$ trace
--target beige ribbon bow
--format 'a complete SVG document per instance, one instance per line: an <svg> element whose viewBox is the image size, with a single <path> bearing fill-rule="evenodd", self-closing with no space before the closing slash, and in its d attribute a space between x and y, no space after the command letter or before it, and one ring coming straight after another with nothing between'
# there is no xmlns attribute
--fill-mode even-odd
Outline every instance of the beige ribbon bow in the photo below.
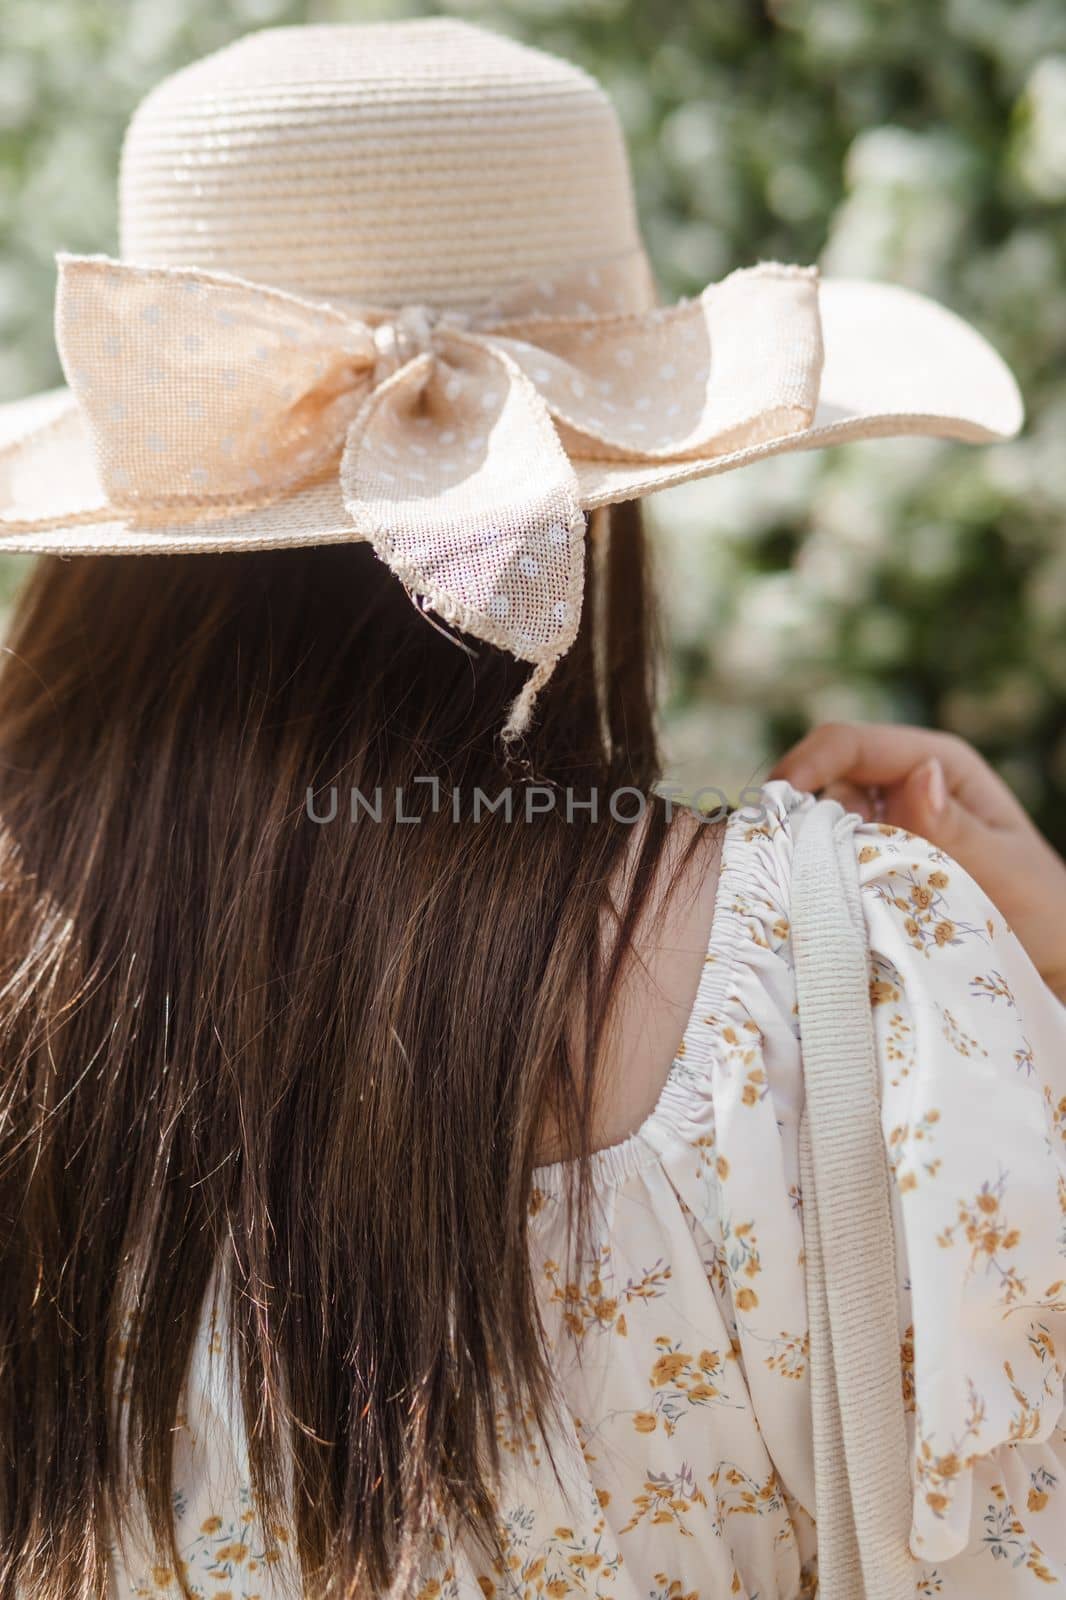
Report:
<svg viewBox="0 0 1066 1600"><path fill-rule="evenodd" d="M414 306L394 311L320 303L221 273L130 265L102 256L59 256L56 339L109 506L135 522L201 520L274 502L334 473L356 538L364 538L420 601L447 622L530 663L535 669L507 721L508 735L526 727L535 695L577 634L584 565L584 517L573 460L670 463L708 457L805 428L816 405L822 357L815 269L766 265L736 272L695 299L643 313L473 317Z"/></svg>

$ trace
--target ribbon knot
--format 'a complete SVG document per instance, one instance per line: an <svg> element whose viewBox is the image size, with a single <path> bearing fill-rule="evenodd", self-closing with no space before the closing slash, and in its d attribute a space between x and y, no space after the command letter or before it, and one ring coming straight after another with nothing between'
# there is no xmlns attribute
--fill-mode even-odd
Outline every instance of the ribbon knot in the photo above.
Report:
<svg viewBox="0 0 1066 1600"><path fill-rule="evenodd" d="M469 328L472 320L468 314L452 310L440 310L421 304L413 304L402 307L372 328L372 338L377 354L373 375L374 384L384 382L410 361L434 351L436 330L453 329L459 331Z"/></svg>
<svg viewBox="0 0 1066 1600"><path fill-rule="evenodd" d="M425 305L410 305L402 308L392 317L378 324L371 333L377 353L373 376L375 384L385 381L410 360L431 352L438 314Z"/></svg>
<svg viewBox="0 0 1066 1600"><path fill-rule="evenodd" d="M217 519L221 544L229 528L255 534L258 516L281 520L291 496L293 526L331 539L365 539L417 598L446 621L536 666L509 727L517 732L538 688L577 635L584 574L582 463L647 465L649 480L667 464L693 463L806 429L817 402L822 357L816 271L768 265L739 272L675 308L620 315L589 310L558 317L497 307L492 318L420 305L352 311L217 272L137 266L103 257L58 257L57 343L106 508L132 525Z"/></svg>

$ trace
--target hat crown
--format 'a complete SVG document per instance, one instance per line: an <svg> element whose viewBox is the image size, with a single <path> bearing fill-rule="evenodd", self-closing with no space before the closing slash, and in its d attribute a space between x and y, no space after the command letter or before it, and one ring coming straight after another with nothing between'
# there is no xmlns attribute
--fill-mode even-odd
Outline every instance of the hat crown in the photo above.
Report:
<svg viewBox="0 0 1066 1600"><path fill-rule="evenodd" d="M650 302L650 280L639 236L624 140L614 111L598 83L572 64L470 24L445 18L403 22L298 26L261 29L186 67L157 86L140 105L126 133L120 174L120 243L128 261L224 271L309 295L387 306L415 302L438 308L477 306L530 281L563 278L581 268L615 263L623 310L643 309Z"/></svg>

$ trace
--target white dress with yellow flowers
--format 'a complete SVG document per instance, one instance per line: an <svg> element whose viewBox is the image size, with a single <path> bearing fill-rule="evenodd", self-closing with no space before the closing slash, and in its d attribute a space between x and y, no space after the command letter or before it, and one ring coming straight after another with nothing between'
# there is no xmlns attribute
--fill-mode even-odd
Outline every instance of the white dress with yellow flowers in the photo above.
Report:
<svg viewBox="0 0 1066 1600"><path fill-rule="evenodd" d="M780 782L728 821L709 953L685 1038L655 1110L635 1136L595 1156L596 1246L578 1268L565 1268L565 1166L538 1169L532 1198L535 1269L564 1421L552 1449L562 1482L513 1420L499 1423L508 1467L498 1495L503 1560L440 1537L421 1583L425 1600L586 1596L601 1600L791 1600L814 1592L816 1549L798 1145L804 1078L789 935L791 812L812 802ZM1066 1016L995 907L957 864L920 837L870 823L854 834L873 963L873 997L898 1246L898 1321L901 1374L912 1444L914 1593L949 1600L1007 1600L1066 1588ZM177 1444L177 1522L187 1581L195 1595L270 1600L293 1591L291 1545L283 1528L261 1528L249 1492L239 1413L221 1371L221 1337L205 1325L189 1379L187 1416ZM119 1596L178 1593L168 1568L115 1556Z"/></svg>

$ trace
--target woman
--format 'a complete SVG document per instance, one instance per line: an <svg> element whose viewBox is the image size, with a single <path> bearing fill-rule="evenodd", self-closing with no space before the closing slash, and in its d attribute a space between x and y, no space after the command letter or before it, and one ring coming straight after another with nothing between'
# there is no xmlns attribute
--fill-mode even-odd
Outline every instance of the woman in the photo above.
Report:
<svg viewBox="0 0 1066 1600"><path fill-rule="evenodd" d="M797 1130L804 1084L789 933L792 826L812 798L779 780L716 824L656 799L652 621L636 495L778 451L898 430L991 440L1019 425L1010 374L973 332L920 298L873 285L821 285L809 270L763 266L665 314L653 306L617 125L600 91L570 66L454 22L263 31L170 79L137 112L123 153L123 260L62 258L56 325L70 392L9 413L2 517L10 546L45 554L18 606L0 686L3 883L0 1596L391 1594L792 1597L814 1592L817 1564ZM895 1175L899 1340L916 1484L911 1544L917 1593L1015 1596L1064 1577L1062 1371L1063 1012L996 907L956 863L919 836L867 823L857 833L888 1151Z"/></svg>

